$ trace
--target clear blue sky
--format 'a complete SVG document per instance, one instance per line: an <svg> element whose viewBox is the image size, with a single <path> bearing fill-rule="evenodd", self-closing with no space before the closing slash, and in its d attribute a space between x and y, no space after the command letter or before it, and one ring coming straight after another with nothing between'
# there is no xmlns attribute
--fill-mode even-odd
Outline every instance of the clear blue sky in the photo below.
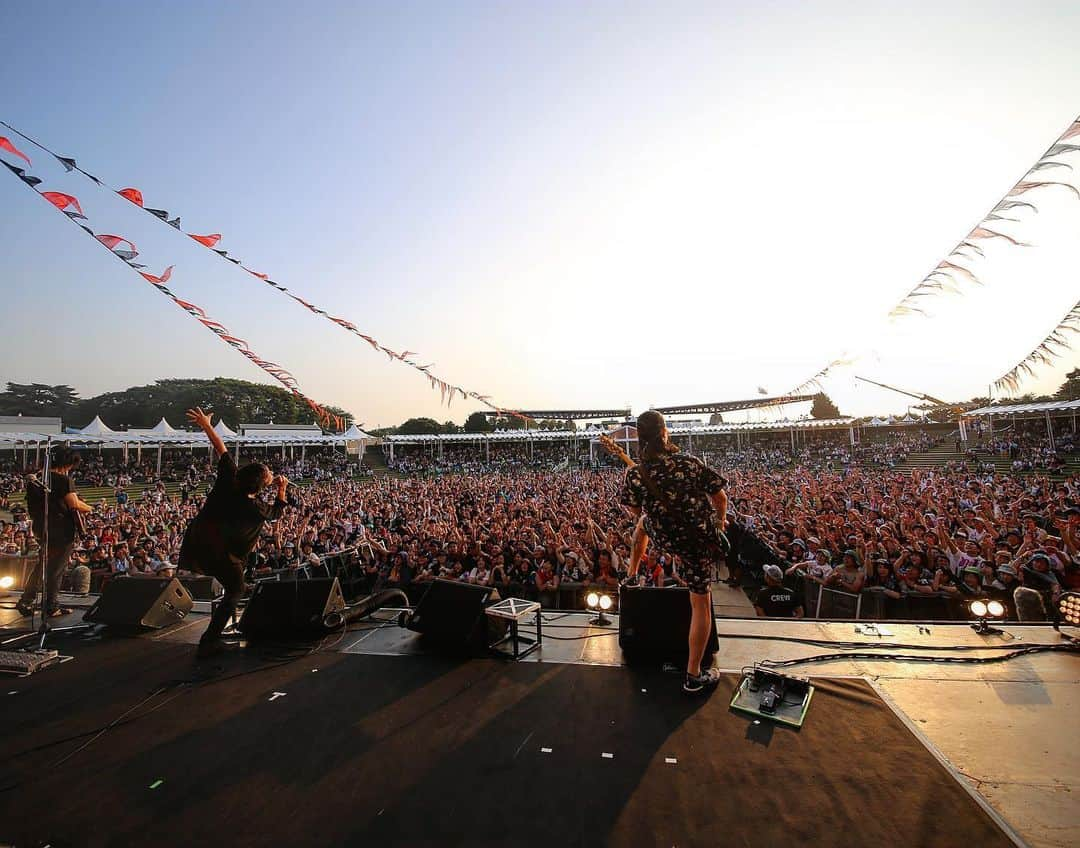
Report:
<svg viewBox="0 0 1080 848"><path fill-rule="evenodd" d="M1035 345L1076 299L1080 203L1048 193L1025 251L988 250L985 292L946 306L934 323L885 332L879 319L999 198L1080 110L1080 7L1073 3L537 3L31 3L5 7L0 115L117 186L138 186L149 204L180 214L188 231L225 234L221 246L396 349L410 348L451 380L518 406L691 402L788 389L847 348L870 350L863 372L936 394L975 395ZM70 382L86 395L170 376L265 377L6 175L0 173L0 276L4 300L0 380ZM130 236L154 271L175 263L174 291L200 304L266 357L290 368L313 398L346 406L371 427L416 414L461 420L469 405L443 409L422 378L130 208L23 143L46 187L78 195L96 231ZM904 401L841 381L828 387L847 412L903 410ZM1076 357L1029 387L1050 389Z"/></svg>

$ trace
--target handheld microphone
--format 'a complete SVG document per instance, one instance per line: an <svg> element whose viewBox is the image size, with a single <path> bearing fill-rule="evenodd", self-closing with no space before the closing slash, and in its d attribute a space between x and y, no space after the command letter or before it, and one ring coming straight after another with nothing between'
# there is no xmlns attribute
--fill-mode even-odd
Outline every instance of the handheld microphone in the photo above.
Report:
<svg viewBox="0 0 1080 848"><path fill-rule="evenodd" d="M285 500L288 505L294 508L298 508L301 506L299 492L295 484L289 483L286 488L285 493Z"/></svg>

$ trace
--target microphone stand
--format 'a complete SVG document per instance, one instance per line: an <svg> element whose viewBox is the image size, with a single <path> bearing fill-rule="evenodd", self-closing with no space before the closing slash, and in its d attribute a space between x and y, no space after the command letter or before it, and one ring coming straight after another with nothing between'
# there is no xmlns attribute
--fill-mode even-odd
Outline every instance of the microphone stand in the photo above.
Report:
<svg viewBox="0 0 1080 848"><path fill-rule="evenodd" d="M91 629L94 625L86 623L56 627L50 627L45 607L47 592L47 567L49 548L49 517L51 489L51 451L52 441L50 435L47 439L41 485L44 491L42 535L39 566L40 592L42 601L40 613L41 619L39 628L36 635L32 629L29 633L18 636L4 642L4 644L16 643L36 637L38 640L37 651L44 651L49 632L57 633L82 631ZM31 625L33 620L31 613Z"/></svg>

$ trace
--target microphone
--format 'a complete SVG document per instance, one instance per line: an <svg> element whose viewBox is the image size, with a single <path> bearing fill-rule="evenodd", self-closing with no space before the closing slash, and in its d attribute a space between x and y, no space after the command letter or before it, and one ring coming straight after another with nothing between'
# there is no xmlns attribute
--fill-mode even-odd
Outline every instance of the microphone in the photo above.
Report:
<svg viewBox="0 0 1080 848"><path fill-rule="evenodd" d="M295 484L289 483L286 488L285 493L285 500L288 505L294 508L299 508L301 507L299 492Z"/></svg>

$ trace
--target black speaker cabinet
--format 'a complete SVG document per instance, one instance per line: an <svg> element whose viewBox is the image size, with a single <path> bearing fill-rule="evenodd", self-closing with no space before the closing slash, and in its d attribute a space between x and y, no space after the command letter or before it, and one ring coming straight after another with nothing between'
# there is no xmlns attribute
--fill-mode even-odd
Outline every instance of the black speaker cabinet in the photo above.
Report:
<svg viewBox="0 0 1080 848"><path fill-rule="evenodd" d="M668 662L685 665L688 655L688 638L691 615L689 590L681 587L673 588L624 587L620 590L619 613L619 644L627 664L638 662L659 663ZM719 648L714 615L709 638L706 644L705 657L708 662Z"/></svg>
<svg viewBox="0 0 1080 848"><path fill-rule="evenodd" d="M314 636L327 632L322 621L327 615L345 610L346 606L338 579L304 579L280 582L272 581L258 583L239 621L239 629L248 639Z"/></svg>
<svg viewBox="0 0 1080 848"><path fill-rule="evenodd" d="M446 651L480 653L486 652L490 644L505 634L508 623L502 619L489 619L484 611L487 606L499 599L498 592L489 587L438 579L432 583L406 620L406 627L423 635L426 645Z"/></svg>
<svg viewBox="0 0 1080 848"><path fill-rule="evenodd" d="M192 596L177 578L123 577L113 579L106 584L99 599L84 615L84 620L127 630L159 629L175 624L184 619L193 606Z"/></svg>

